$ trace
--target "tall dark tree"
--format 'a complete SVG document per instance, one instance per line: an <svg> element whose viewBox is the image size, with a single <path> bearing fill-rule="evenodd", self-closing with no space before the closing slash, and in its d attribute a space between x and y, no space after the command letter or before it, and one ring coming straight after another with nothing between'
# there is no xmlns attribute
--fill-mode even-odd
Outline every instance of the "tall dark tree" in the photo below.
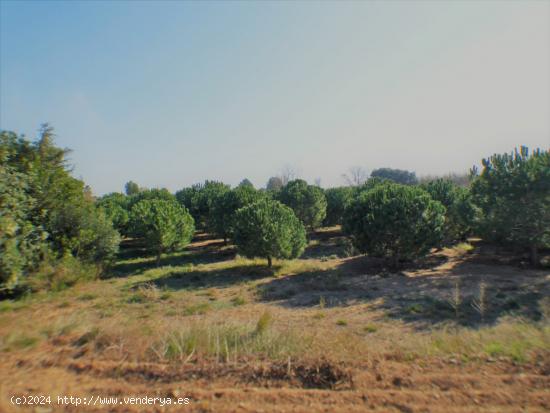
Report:
<svg viewBox="0 0 550 413"><path fill-rule="evenodd" d="M496 154L483 160L481 174L474 168L472 172L473 180L471 188L474 200L483 212L481 224L479 229L485 238L499 242L530 249L532 264L538 264L538 249L550 247L550 151L537 149L530 155L527 147L522 147L512 153Z"/></svg>
<svg viewBox="0 0 550 413"><path fill-rule="evenodd" d="M57 259L63 256L71 255L81 260L102 266L112 260L118 248L119 236L112 226L111 222L95 204L88 187L81 181L71 176L71 169L67 162L66 157L69 151L55 146L53 128L46 124L42 126L38 141L31 142L11 132L4 131L0 132L0 157L4 169L2 173L13 178L10 184L15 186L7 190L0 190L2 197L0 204L4 206L12 203L10 214L0 214L4 224L11 222L23 226L14 232L7 227L6 233L15 236L21 257L27 264L19 268L17 279L22 280L29 275L33 265L28 259L29 255L24 251L32 246L41 249L39 256L34 256L33 260ZM8 239L2 248L14 245L13 240ZM14 277L8 276L9 284L13 286ZM18 197L22 197L20 201L14 202Z"/></svg>

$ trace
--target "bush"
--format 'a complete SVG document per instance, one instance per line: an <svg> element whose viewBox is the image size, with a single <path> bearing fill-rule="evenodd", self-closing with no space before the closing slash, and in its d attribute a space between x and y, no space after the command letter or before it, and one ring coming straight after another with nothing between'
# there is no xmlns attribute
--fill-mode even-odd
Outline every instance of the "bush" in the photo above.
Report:
<svg viewBox="0 0 550 413"><path fill-rule="evenodd" d="M240 253L248 258L260 257L268 259L268 266L272 267L272 258L282 258L289 259L299 257L304 251L306 243L305 229L299 220L289 208L277 201L264 199L240 209L235 213L234 228L234 240Z"/></svg>
<svg viewBox="0 0 550 413"><path fill-rule="evenodd" d="M480 174L474 169L472 173L473 180L471 188L475 203L482 209L482 218L478 229L483 237L490 240L530 250L532 263L538 264L538 249L550 247L550 151L535 150L531 156L527 147L523 147L510 154L494 155L482 161L483 168Z"/></svg>
<svg viewBox="0 0 550 413"><path fill-rule="evenodd" d="M385 183L361 194L345 209L343 231L351 236L354 246L361 252L365 252L375 256L389 258L395 267L401 260L408 260L423 256L433 247L440 242L443 230L445 209L441 203L432 199L428 193L419 188L390 183Z"/></svg>
<svg viewBox="0 0 550 413"><path fill-rule="evenodd" d="M446 209L444 232L444 241L447 243L464 240L469 235L470 235L474 225L476 216L476 208L473 202L470 192L467 188L461 187L446 179L438 179L421 185L421 187L428 192L433 199L442 203Z"/></svg>
<svg viewBox="0 0 550 413"><path fill-rule="evenodd" d="M157 265L160 265L160 257L163 252L180 249L186 246L191 240L194 230L194 220L185 208L181 206L176 202L158 199L151 200L143 200L137 203L132 209L130 215L130 224L134 235L138 237L143 238L147 245L156 252L157 258Z"/></svg>
<svg viewBox="0 0 550 413"><path fill-rule="evenodd" d="M83 262L69 254L67 254L59 259L55 260L49 257L40 262L38 267L25 281L25 287L32 291L40 291L44 290L53 291L60 291L72 286L79 282L92 280L97 278L100 273L97 266L92 264Z"/></svg>
<svg viewBox="0 0 550 413"><path fill-rule="evenodd" d="M120 240L120 235L113 227L112 223L102 210L98 210L92 203L87 202L82 204L68 204L52 212L50 221L52 226L55 230L54 235L57 240L55 244L57 250L63 251L63 255L70 253L75 257L87 262L94 262L107 267L112 261L118 251Z"/></svg>
<svg viewBox="0 0 550 413"><path fill-rule="evenodd" d="M326 216L324 220L324 225L329 226L342 224L343 216L345 208L352 201L354 189L350 187L337 187L325 190L325 196L327 201Z"/></svg>
<svg viewBox="0 0 550 413"><path fill-rule="evenodd" d="M296 179L288 183L281 191L278 198L282 203L290 207L305 226L312 230L319 227L326 216L327 201L322 189L316 186L308 185L306 181L300 179Z"/></svg>

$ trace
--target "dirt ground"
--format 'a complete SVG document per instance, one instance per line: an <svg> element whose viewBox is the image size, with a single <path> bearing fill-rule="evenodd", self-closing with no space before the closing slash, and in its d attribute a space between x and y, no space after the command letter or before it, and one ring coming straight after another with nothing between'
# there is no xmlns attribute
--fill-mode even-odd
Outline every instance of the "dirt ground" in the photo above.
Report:
<svg viewBox="0 0 550 413"><path fill-rule="evenodd" d="M115 412L432 412L550 412L550 350L542 300L550 296L550 270L525 268L521 260L474 242L469 246L435 251L427 259L397 272L388 270L380 261L361 256L346 256L346 245L337 230L329 229L314 236L304 258L291 264L278 263L273 270L237 259L234 250L219 241L198 237L183 255L165 256L162 269L152 267L153 258L140 257L139 248L124 250L112 278L75 286L68 290L3 308L0 314L0 412L78 412L82 411ZM267 308L273 316L275 328L295 328L316 342L299 356L269 357L235 351L235 357L199 356L192 351L184 360L151 356L151 343L164 333L165 324L182 326L192 322L207 325L230 319L235 322L254 322ZM172 400L188 398L188 405L127 404L124 398L149 396ZM50 395L51 404L16 406L9 399L31 395ZM82 405L58 404L58 395L80 397ZM105 335L109 325L119 323L120 335L115 338ZM133 327L147 328L151 336L146 344ZM108 404L98 404L96 397L117 397ZM79 316L76 328L64 324L74 316ZM146 301L136 295L146 285ZM459 306L453 307L454 296L458 296ZM517 321L502 325L511 316ZM484 304L480 314L480 290Z"/></svg>

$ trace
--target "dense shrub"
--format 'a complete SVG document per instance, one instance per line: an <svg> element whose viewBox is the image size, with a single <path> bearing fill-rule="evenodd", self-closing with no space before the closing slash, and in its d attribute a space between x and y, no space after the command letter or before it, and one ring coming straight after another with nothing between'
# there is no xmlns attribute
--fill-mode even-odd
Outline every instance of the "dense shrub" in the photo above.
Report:
<svg viewBox="0 0 550 413"><path fill-rule="evenodd" d="M483 212L479 230L483 237L489 240L530 249L532 264L538 264L538 248L550 248L550 151L536 150L530 155L527 147L523 147L510 154L496 154L482 161L482 170L479 174L474 168L472 172L473 180L471 187L474 200Z"/></svg>
<svg viewBox="0 0 550 413"><path fill-rule="evenodd" d="M390 183L376 186L371 190L362 193L345 209L343 231L351 236L354 246L361 252L365 252L374 256L388 258L395 267L401 260L408 260L423 256L433 247L439 243L443 232L445 208L441 203L432 199L428 193L419 188Z"/></svg>
<svg viewBox="0 0 550 413"><path fill-rule="evenodd" d="M92 203L86 202L82 204L66 204L52 212L50 219L51 235L55 238L54 248L61 251L65 254L69 253L73 256L87 262L95 262L102 265L110 264L118 251L120 236L118 232L113 229L112 223L101 209L97 209Z"/></svg>
<svg viewBox="0 0 550 413"><path fill-rule="evenodd" d="M289 182L279 193L278 198L282 203L290 207L305 226L312 230L320 226L326 215L327 202L323 190L317 186L309 185L305 180L297 179Z"/></svg>
<svg viewBox="0 0 550 413"><path fill-rule="evenodd" d="M471 196L470 192L467 188L461 187L446 179L439 179L423 184L421 187L428 192L433 199L440 202L445 206L446 210L444 232L444 241L448 243L451 242L465 239L471 232L475 222L476 214L476 209Z"/></svg>
<svg viewBox="0 0 550 413"><path fill-rule="evenodd" d="M415 185L418 181L415 172L411 172L404 170L388 168L381 168L371 171L371 177L376 178L387 180L406 185Z"/></svg>
<svg viewBox="0 0 550 413"><path fill-rule="evenodd" d="M33 208L35 200L28 195L26 175L15 172L11 167L3 167L3 161L0 165L0 289L13 289L19 285L24 275L35 267L38 261L40 250L44 248L44 242L46 235L42 228L34 225L30 218L30 214Z"/></svg>
<svg viewBox="0 0 550 413"><path fill-rule="evenodd" d="M53 143L53 129L44 124L37 142L31 142L11 132L4 131L0 132L0 158L2 162L2 174L5 178L0 185L0 219L1 223L0 244L2 273L0 288L7 289L19 288L29 284L29 277L34 275L37 268L41 262L49 261L53 266L57 260L69 255L82 261L101 267L109 263L118 249L119 235L113 228L111 222L100 209L96 207L89 188L85 187L83 182L72 177L66 159L68 150L55 147Z"/></svg>
<svg viewBox="0 0 550 413"><path fill-rule="evenodd" d="M337 187L335 188L330 188L325 190L325 196L327 201L326 216L324 221L324 225L329 226L342 224L343 216L345 208L351 201L355 190L351 187Z"/></svg>
<svg viewBox="0 0 550 413"><path fill-rule="evenodd" d="M190 241L193 235L194 229L194 221L192 217L184 207L173 201L158 199L146 199L139 202L133 206L130 215L130 224L133 235L142 238L148 247L155 251L157 258L157 265L160 264L161 253L168 251L178 250L186 246Z"/></svg>
<svg viewBox="0 0 550 413"><path fill-rule="evenodd" d="M306 244L305 230L302 224L291 209L277 201L264 199L240 209L236 212L234 222L234 240L240 253L247 257L261 257L267 259L270 268L272 264L272 258L282 258L289 259L299 257L304 251Z"/></svg>

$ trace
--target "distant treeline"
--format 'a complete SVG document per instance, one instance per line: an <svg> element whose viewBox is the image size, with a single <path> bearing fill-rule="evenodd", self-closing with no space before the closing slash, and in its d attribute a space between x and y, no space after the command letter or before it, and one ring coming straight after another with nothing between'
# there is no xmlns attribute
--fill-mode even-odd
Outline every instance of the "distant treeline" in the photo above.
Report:
<svg viewBox="0 0 550 413"><path fill-rule="evenodd" d="M283 176L270 178L265 188L256 189L247 178L234 188L221 182L209 181L181 189L174 194L165 189L146 189L131 181L126 184L124 193L113 193L95 199L83 182L72 177L66 159L67 151L53 145L53 130L45 125L36 143L4 130L0 135L0 286L6 295L18 291L63 288L79 279L97 276L109 266L116 254L121 236L141 239L160 261L162 253L184 248L190 241L196 229L206 231L236 245L240 254L249 257L264 257L270 266L273 259L289 259L299 257L307 245L307 232L323 226L341 225L357 252L384 258L394 267L423 256L432 248L452 244L475 234L488 241L529 251L533 264L539 264L538 251L550 247L550 151L536 150L531 153L524 147L507 154L495 155L483 160L481 172L473 168L468 176L454 175L418 179L414 172L388 168L375 169L369 176L359 168L352 168L346 178L347 186L324 189L300 179Z"/></svg>

